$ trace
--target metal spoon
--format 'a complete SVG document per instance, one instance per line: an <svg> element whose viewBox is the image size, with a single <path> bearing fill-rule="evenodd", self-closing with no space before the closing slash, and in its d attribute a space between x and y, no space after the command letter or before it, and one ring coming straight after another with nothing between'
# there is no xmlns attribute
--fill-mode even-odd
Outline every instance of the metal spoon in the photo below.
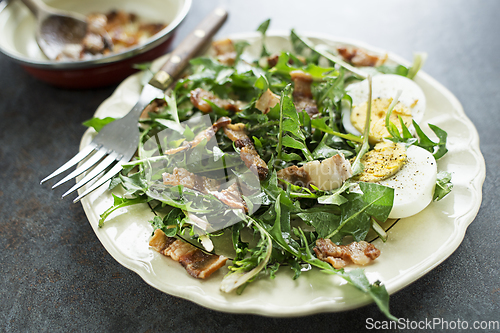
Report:
<svg viewBox="0 0 500 333"><path fill-rule="evenodd" d="M48 6L40 0L21 0L30 10L35 16L37 20L36 40L42 51L50 60L55 60L67 45L72 44L77 45L81 43L87 32L87 24L86 17L83 15L53 8Z"/></svg>

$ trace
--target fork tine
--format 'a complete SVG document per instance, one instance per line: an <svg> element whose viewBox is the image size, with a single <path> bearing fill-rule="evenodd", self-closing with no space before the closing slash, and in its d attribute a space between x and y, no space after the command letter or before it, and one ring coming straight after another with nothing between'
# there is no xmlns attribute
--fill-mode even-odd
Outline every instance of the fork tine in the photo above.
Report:
<svg viewBox="0 0 500 333"><path fill-rule="evenodd" d="M47 181L60 174L67 170L81 161L91 153L97 146L95 143L90 143L77 154L63 165L56 170L48 176L41 180L40 184L42 184Z"/></svg>
<svg viewBox="0 0 500 333"><path fill-rule="evenodd" d="M62 195L62 199L63 198L74 191L78 189L96 177L114 162L115 162L117 157L117 153L114 152L109 155L92 170L82 179L70 189Z"/></svg>
<svg viewBox="0 0 500 333"><path fill-rule="evenodd" d="M128 162L123 159L116 164L105 174L96 182L95 183L76 198L73 201L73 203L77 203L79 201L84 197L96 189L110 179L115 175L122 170L122 164L126 162Z"/></svg>
<svg viewBox="0 0 500 333"><path fill-rule="evenodd" d="M102 148L101 148L84 163L72 172L58 182L52 186L52 190L53 189L66 182L69 180L74 178L81 174L95 165L106 155L106 150Z"/></svg>

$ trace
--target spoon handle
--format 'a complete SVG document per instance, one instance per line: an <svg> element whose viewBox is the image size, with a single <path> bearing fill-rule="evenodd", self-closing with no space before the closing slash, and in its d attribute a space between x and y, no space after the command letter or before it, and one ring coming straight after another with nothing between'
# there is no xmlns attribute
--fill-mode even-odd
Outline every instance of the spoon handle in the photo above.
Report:
<svg viewBox="0 0 500 333"><path fill-rule="evenodd" d="M150 84L160 89L164 90L172 83L173 79L177 77L187 65L190 59L196 55L218 30L227 18L228 12L221 8L217 8L208 15L181 43L171 54L168 60L154 76L149 83Z"/></svg>
<svg viewBox="0 0 500 333"><path fill-rule="evenodd" d="M42 1L38 0L21 0L28 8L34 15L37 19L43 13L47 13L47 7Z"/></svg>

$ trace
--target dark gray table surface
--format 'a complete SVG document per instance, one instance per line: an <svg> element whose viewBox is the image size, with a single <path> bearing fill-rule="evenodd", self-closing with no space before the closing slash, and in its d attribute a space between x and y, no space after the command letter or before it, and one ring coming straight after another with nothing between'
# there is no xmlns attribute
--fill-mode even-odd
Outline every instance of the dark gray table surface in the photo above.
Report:
<svg viewBox="0 0 500 333"><path fill-rule="evenodd" d="M36 80L5 56L0 55L0 261L1 269L0 292L0 331L13 332L35 331L138 332L234 332L281 331L292 332L361 331L366 329L366 319L385 320L375 305L340 313L328 313L296 318L276 318L220 313L163 293L149 286L135 273L118 264L105 250L93 232L80 204L60 200L61 190L53 191L37 182L76 153L85 128L81 125L112 92L116 86L89 90L66 90L52 87ZM319 32L361 40L411 59L413 51L425 51L430 54L424 70L451 91L462 103L466 113L479 131L482 152L487 166L481 209L466 233L463 242L454 253L434 270L392 296L391 309L395 315L415 322L441 318L448 321L500 321L500 300L498 236L500 232L499 220L500 153L498 136L500 125L500 21L498 17L500 2L494 0L470 1L388 1L210 1L194 0L193 8L174 39L174 46L215 6L222 4L230 11L230 17L217 36L253 30L265 19L272 18L271 29L288 30L293 27L300 31Z"/></svg>

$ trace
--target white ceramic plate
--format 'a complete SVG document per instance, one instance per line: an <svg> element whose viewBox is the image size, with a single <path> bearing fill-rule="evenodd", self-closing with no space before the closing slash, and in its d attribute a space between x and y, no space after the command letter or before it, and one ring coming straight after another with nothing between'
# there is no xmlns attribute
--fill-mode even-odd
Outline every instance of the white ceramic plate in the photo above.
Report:
<svg viewBox="0 0 500 333"><path fill-rule="evenodd" d="M102 228L98 228L99 215L112 205L112 194L103 187L82 200L82 204L95 233L109 253L121 264L137 273L150 285L166 293L187 299L211 309L236 313L249 313L280 317L305 315L322 312L333 312L357 308L370 302L369 298L339 278L314 270L303 273L299 279L293 281L291 271L282 267L274 280L264 277L250 284L241 295L221 293L218 287L227 269L221 269L205 281L191 278L180 264L153 251L147 244L153 229L148 222L153 216L147 205L133 206L116 213ZM432 123L447 131L449 153L438 162L438 169L452 172L454 188L451 194L441 201L434 203L417 215L400 221L389 230L389 239L386 243L376 240L374 244L381 250L381 255L373 264L366 267L365 272L371 282L381 280L391 294L406 286L431 270L448 257L461 243L468 225L472 222L480 207L482 186L485 176L485 163L479 148L479 139L476 129L466 116L458 100L443 86L421 71L414 80L422 87L427 99L427 109L422 127L427 129L426 122ZM109 99L100 106L95 115L100 117L124 115L137 101L140 90L140 75L133 75L124 81ZM311 37L312 42L333 45L340 43L355 45L377 52L381 51L359 42L320 36ZM274 52L290 48L286 34L268 36L267 47ZM246 40L252 43L248 51L257 56L260 51L260 37L255 34L229 36L235 40ZM89 129L82 138L81 147L89 143L95 133ZM389 53L389 59L408 66L407 61ZM426 132L432 138L436 138L430 130Z"/></svg>

